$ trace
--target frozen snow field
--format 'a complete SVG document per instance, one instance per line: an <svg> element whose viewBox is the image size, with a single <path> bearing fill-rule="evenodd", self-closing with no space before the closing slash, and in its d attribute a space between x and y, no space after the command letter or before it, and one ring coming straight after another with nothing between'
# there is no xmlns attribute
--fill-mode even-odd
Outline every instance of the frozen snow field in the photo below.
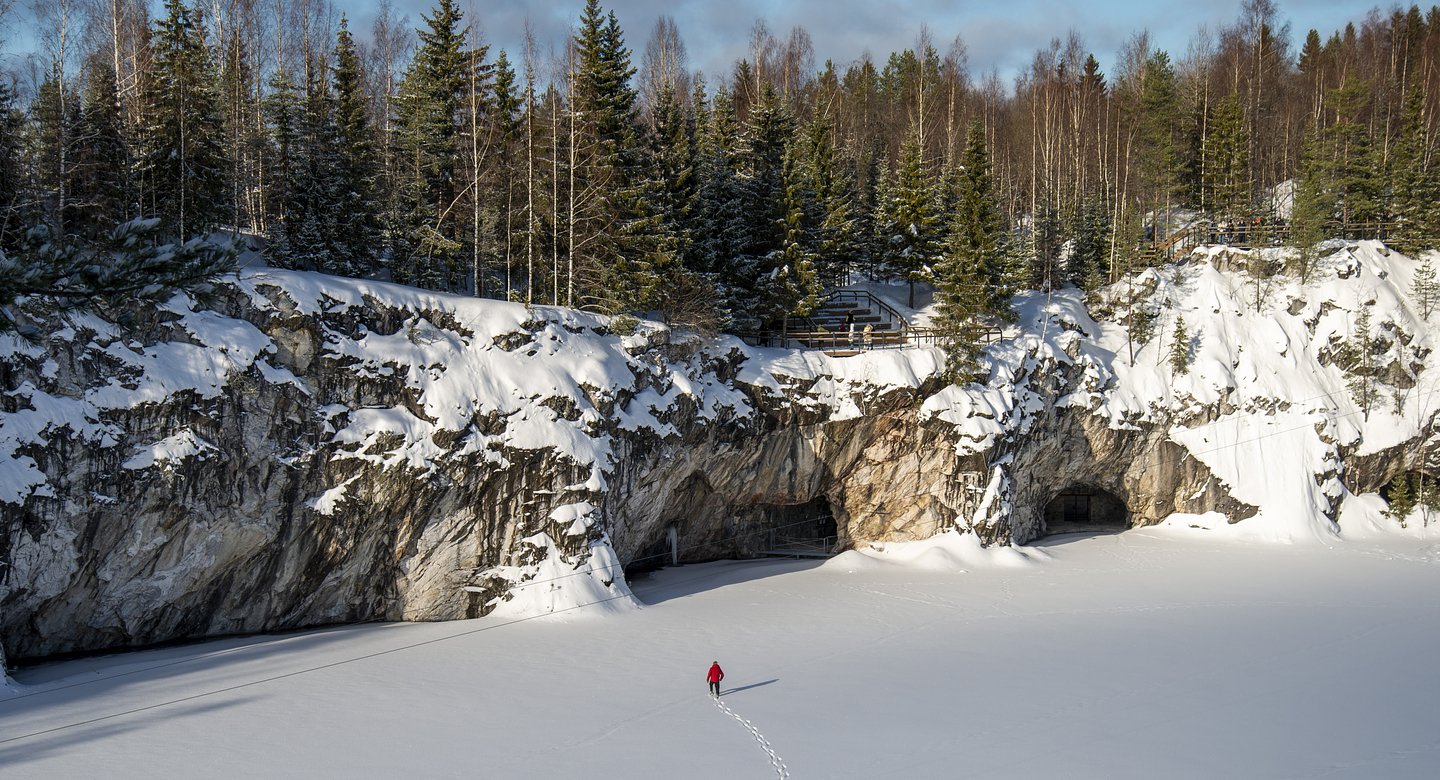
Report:
<svg viewBox="0 0 1440 780"><path fill-rule="evenodd" d="M1440 769L1440 542L1423 539L1383 539L1295 545L1248 545L1175 530L1142 530L1107 536L1060 537L1001 556L935 548L900 562L850 553L822 564L791 561L725 562L668 569L632 583L645 608L600 615L580 611L518 622L495 618L440 624L387 624L218 641L22 669L12 690L0 694L0 778L390 777L551 778L1435 778ZM712 659L726 668L724 712L706 696L704 675Z"/></svg>

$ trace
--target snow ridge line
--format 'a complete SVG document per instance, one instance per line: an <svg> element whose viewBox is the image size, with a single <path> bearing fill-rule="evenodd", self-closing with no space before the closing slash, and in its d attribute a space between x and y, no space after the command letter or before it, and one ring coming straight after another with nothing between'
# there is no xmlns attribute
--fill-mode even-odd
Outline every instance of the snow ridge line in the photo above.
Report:
<svg viewBox="0 0 1440 780"><path fill-rule="evenodd" d="M767 753L771 764L777 773L777 780L786 780L791 777L783 760L774 750L767 740L750 721L745 719L732 710L717 697L712 697L717 708L732 717L749 731L763 750Z"/></svg>

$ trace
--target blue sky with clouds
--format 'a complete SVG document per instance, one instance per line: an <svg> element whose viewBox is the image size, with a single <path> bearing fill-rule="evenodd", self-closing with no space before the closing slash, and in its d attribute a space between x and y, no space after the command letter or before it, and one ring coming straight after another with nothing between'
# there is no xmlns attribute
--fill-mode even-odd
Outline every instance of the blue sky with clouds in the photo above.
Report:
<svg viewBox="0 0 1440 780"><path fill-rule="evenodd" d="M783 38L793 26L803 26L813 38L817 65L830 58L843 67L868 50L878 60L899 49L913 46L922 23L927 25L942 54L957 34L966 43L972 74L985 74L995 67L1007 81L1027 65L1035 50L1074 29L1108 72L1113 72L1116 53L1136 30L1149 29L1154 43L1180 59L1193 33L1204 24L1213 31L1237 18L1241 1L1215 3L1178 0L1092 0L1088 2L1049 0L1011 0L1002 3L977 0L697 0L611 0L603 5L618 15L637 64L653 26L661 14L673 17L690 53L691 67L709 74L728 73L735 59L743 54L755 19L764 18L773 34ZM584 1L458 0L494 47L516 51L528 16L542 45L560 46L580 14ZM1279 19L1290 22L1295 45L1312 26L1326 35L1349 21L1359 21L1375 4L1353 0L1278 0ZM352 19L352 29L366 38L377 4L368 0L333 0ZM11 54L24 49L31 24L17 7L6 34ZM414 27L434 0L392 0L398 12L408 15ZM15 0L22 7L32 0Z"/></svg>
<svg viewBox="0 0 1440 780"><path fill-rule="evenodd" d="M942 53L957 34L966 42L972 73L983 74L996 67L1006 79L1027 66L1035 50L1074 29L1110 72L1117 52L1135 31L1148 28L1155 42L1179 59L1196 29L1205 24L1213 31L1236 20L1241 2L1197 2L1193 0L1010 0L1006 3L977 0L742 0L612 0L604 5L618 15L637 62L656 20L663 14L673 17L689 50L692 66L708 73L728 72L734 60L743 54L755 19L764 18L773 34L783 38L794 25L803 26L813 38L817 65L829 58L846 65L868 50L879 60L899 49L912 47L923 22ZM520 0L474 2L482 31L493 45L514 50L527 15L536 29L538 40L559 46L579 15L583 2L527 2ZM1361 20L1374 3L1353 0L1277 0L1280 19L1291 21L1296 46L1311 26L1327 34L1351 20ZM374 4L355 0L338 0L339 6L367 28ZM431 4L426 0L392 0L415 24Z"/></svg>

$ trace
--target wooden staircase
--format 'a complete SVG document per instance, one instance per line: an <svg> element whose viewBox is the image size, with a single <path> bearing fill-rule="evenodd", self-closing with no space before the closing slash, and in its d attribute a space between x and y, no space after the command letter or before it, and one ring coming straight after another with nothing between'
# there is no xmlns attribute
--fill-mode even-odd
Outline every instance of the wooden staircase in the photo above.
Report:
<svg viewBox="0 0 1440 780"><path fill-rule="evenodd" d="M866 349L891 348L906 344L908 325L904 317L883 301L867 291L847 289L833 291L816 311L808 317L791 321L784 334L787 340L792 340L807 348L823 350L834 356L852 355ZM865 332L867 326L871 330L867 339Z"/></svg>

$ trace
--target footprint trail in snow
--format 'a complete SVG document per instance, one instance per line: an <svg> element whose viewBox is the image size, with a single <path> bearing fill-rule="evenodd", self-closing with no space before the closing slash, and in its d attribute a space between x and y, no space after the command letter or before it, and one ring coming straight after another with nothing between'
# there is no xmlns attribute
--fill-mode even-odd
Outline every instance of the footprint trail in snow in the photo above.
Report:
<svg viewBox="0 0 1440 780"><path fill-rule="evenodd" d="M732 717L749 731L768 756L771 764L777 773L777 780L785 780L790 777L788 770L783 760L774 750L767 740L750 721L745 719L732 710L717 697L712 697L717 708Z"/></svg>

